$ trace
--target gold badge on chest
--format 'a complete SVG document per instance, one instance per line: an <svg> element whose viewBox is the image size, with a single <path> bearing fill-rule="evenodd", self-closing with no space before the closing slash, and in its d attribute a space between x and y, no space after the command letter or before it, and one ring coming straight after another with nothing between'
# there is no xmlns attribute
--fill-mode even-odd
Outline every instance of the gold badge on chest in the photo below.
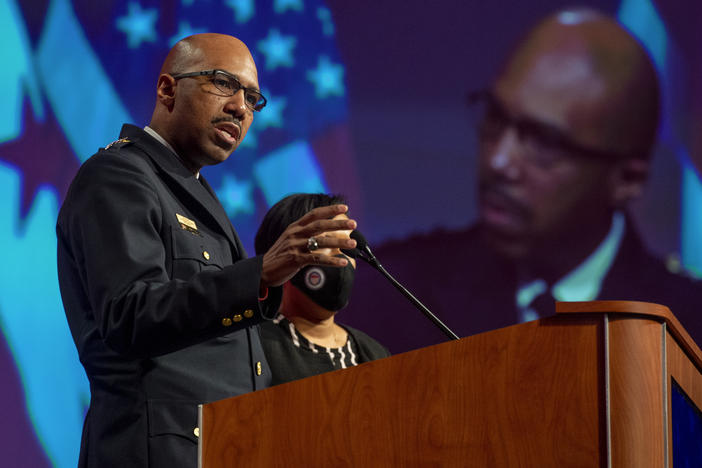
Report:
<svg viewBox="0 0 702 468"><path fill-rule="evenodd" d="M197 225L194 221L180 214L176 213L176 217L182 229L187 230L193 233L198 233Z"/></svg>

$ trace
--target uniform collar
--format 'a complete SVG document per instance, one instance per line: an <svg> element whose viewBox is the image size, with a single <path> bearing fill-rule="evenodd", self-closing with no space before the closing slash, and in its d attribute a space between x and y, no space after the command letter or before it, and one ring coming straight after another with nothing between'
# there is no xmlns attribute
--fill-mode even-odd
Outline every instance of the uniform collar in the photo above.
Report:
<svg viewBox="0 0 702 468"><path fill-rule="evenodd" d="M142 129L151 136L170 150L178 159L182 164L182 159L171 145L159 134L153 129L147 125ZM200 177L200 172L198 171L195 176L198 180Z"/></svg>
<svg viewBox="0 0 702 468"><path fill-rule="evenodd" d="M607 235L594 251L579 265L564 276L553 285L550 292L554 299L558 301L590 301L596 298L601 290L603 281L613 264L618 252L625 230L625 217L622 212L618 211L613 214L610 230ZM536 279L529 282L520 284L516 292L515 299L518 310L525 310L535 297L547 290L547 283L542 279Z"/></svg>

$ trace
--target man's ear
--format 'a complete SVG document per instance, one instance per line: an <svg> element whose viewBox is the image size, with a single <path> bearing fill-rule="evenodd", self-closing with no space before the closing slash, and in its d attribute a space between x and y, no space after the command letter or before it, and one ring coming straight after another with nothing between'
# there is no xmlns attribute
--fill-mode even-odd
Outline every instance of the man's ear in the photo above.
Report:
<svg viewBox="0 0 702 468"><path fill-rule="evenodd" d="M157 84L157 99L159 103L165 105L170 112L172 110L175 102L176 88L176 81L170 74L161 74L158 79Z"/></svg>
<svg viewBox="0 0 702 468"><path fill-rule="evenodd" d="M641 158L628 158L616 163L610 179L610 189L612 205L616 208L622 208L627 205L630 201L642 195L648 175L650 164L648 160Z"/></svg>

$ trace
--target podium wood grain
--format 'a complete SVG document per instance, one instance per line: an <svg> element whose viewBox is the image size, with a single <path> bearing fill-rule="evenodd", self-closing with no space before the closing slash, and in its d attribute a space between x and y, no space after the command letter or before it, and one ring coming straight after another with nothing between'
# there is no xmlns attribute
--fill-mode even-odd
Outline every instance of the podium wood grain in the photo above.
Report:
<svg viewBox="0 0 702 468"><path fill-rule="evenodd" d="M202 406L200 434L203 468L252 467L595 467L672 467L670 404L670 380L675 379L698 406L702 407L702 353L667 308L653 304L619 302L557 303L557 316L497 330L387 358Z"/></svg>
<svg viewBox="0 0 702 468"><path fill-rule="evenodd" d="M237 461L245 460L245 466L333 466L340 467L399 466L594 466L600 465L603 417L600 368L604 359L597 341L603 330L595 318L560 323L553 318L499 330L369 363L204 406L201 434L203 438L203 458L216 467L240 466ZM219 458L209 459L209 451L220 454Z"/></svg>

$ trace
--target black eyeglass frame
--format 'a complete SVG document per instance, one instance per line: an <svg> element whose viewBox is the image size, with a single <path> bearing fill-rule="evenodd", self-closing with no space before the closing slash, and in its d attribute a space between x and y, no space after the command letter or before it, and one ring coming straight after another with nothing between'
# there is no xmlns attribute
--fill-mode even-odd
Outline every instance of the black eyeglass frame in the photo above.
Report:
<svg viewBox="0 0 702 468"><path fill-rule="evenodd" d="M470 107L480 103L484 103L495 108L504 119L506 126L515 128L518 136L529 134L536 135L537 139L543 142L551 148L557 148L566 153L576 156L608 162L620 161L630 159L645 159L646 151L636 151L629 153L625 153L600 149L581 144L553 126L527 118L511 116L502 103L491 90L485 89L467 93L466 98L466 104Z"/></svg>
<svg viewBox="0 0 702 468"><path fill-rule="evenodd" d="M206 76L212 76L212 83L221 92L228 96L234 96L239 90L243 90L245 99L244 100L248 108L254 111L260 112L267 104L267 100L259 90L248 88L242 85L238 78L225 70L215 69L201 71L176 74L170 74L176 80L189 77ZM224 75L235 82L238 87L230 92L231 91L218 87L214 79L215 75L219 73ZM248 100L246 98L247 95L257 96L256 102L261 104L250 105Z"/></svg>

